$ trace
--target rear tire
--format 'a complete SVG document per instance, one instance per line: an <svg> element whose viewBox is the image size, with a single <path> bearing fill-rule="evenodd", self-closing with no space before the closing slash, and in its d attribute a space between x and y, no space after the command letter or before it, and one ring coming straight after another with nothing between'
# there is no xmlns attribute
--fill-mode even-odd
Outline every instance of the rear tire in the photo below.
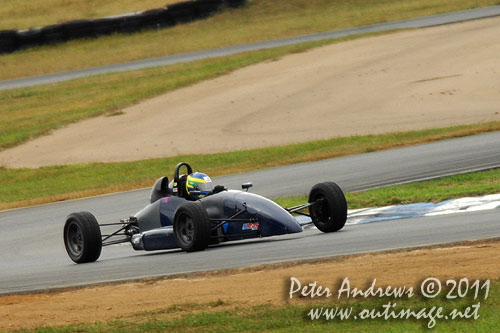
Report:
<svg viewBox="0 0 500 333"><path fill-rule="evenodd" d="M347 218L347 203L343 192L337 184L333 182L325 182L317 184L311 189L308 202L313 203L319 201L316 205L310 207L309 209L312 220L315 226L322 232L334 232L342 229L346 222Z"/></svg>
<svg viewBox="0 0 500 333"><path fill-rule="evenodd" d="M64 241L67 253L72 260L76 263L94 262L99 258L102 248L102 239L99 225L94 215L88 212L79 212L68 215L64 228Z"/></svg>
<svg viewBox="0 0 500 333"><path fill-rule="evenodd" d="M174 236L178 244L184 251L188 252L201 251L208 247L210 241L211 229L210 219L206 211L203 207L200 202L187 202L178 208L175 215L173 224Z"/></svg>

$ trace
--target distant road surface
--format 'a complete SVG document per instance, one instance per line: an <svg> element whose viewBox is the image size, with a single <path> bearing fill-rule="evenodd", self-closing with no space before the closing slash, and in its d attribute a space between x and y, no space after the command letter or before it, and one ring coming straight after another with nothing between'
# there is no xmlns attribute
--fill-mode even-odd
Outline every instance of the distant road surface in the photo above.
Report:
<svg viewBox="0 0 500 333"><path fill-rule="evenodd" d="M126 71L151 67L162 66L230 55L244 52L260 50L301 43L343 37L356 34L402 29L421 28L454 23L496 16L500 16L500 5L436 15L393 22L389 22L338 30L276 40L266 41L209 50L205 50L139 60L123 63L57 73L31 77L0 81L0 90L10 89L33 86L70 80L77 78L114 72Z"/></svg>
<svg viewBox="0 0 500 333"><path fill-rule="evenodd" d="M133 191L0 212L0 294L30 291L146 277L229 268L311 258L329 257L371 251L411 247L483 238L500 237L500 209L493 209L488 211L409 219L349 226L337 233L323 234L316 230L310 230L297 234L243 242L227 243L197 253L184 253L179 251L137 252L125 245L106 247L100 259L95 263L79 265L73 264L66 254L62 238L63 225L66 217L72 212L85 210L93 212L101 223L113 222L132 215L148 203L149 189ZM252 181L254 185L252 192L272 197L281 196L305 195L314 183L325 181L337 181L346 192L379 186L437 177L462 172L500 167L500 131L482 135L460 138L404 148L369 153L232 175L213 179L218 184L224 184L231 188L238 188L243 182ZM202 166L194 166L202 172Z"/></svg>

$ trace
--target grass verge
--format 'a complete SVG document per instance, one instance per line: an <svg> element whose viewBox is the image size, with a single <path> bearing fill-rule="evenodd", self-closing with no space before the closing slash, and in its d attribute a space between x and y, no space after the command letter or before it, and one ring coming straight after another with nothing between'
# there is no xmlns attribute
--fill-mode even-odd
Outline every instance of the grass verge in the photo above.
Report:
<svg viewBox="0 0 500 333"><path fill-rule="evenodd" d="M499 0L385 0L381 1L363 0L289 0L285 1L265 0L250 0L248 5L239 10L224 10L210 18L167 29L146 31L133 34L119 34L93 39L73 41L53 46L43 46L0 56L0 80L29 76L90 67L160 56L274 39L376 23L391 21L499 4ZM19 14L13 16L11 10L2 17L2 24L8 25L9 18L19 18ZM35 7L39 10L23 11L21 17L28 13L41 13L40 7ZM46 22L32 18L30 24L45 24ZM64 2L73 3L76 7L81 6L81 1ZM99 4L100 9L107 6Z"/></svg>
<svg viewBox="0 0 500 333"><path fill-rule="evenodd" d="M500 130L500 122L483 124L460 126L428 130L330 139L306 143L227 153L173 157L131 162L111 163L97 163L47 167L36 169L10 169L0 168L0 209L4 209L64 200L151 186L155 179L166 174L171 178L171 173L175 165L181 160L188 161L196 169L202 170L212 176L216 176L296 163L392 148L491 131ZM427 191L413 190L419 195L425 193L427 200L440 197L432 190ZM371 205L370 200L351 197L349 201L351 206L359 200L359 205ZM395 199L397 194L388 194L387 203L404 202L403 198ZM490 188L498 188L498 181L493 180ZM465 190L459 194L472 193ZM488 174L483 181L488 182ZM494 179L500 179L496 173ZM442 197L449 196L445 192ZM370 196L376 198L379 194ZM426 200L419 197L418 200Z"/></svg>
<svg viewBox="0 0 500 333"><path fill-rule="evenodd" d="M373 189L352 193L346 193L346 199L350 209L362 208L425 202L440 202L445 200L470 196L477 196L491 194L495 194L500 192L500 169L495 169L487 171L470 173L445 177L439 179ZM288 207L301 204L308 199L304 197L295 197L291 198L279 198L274 200L279 204Z"/></svg>
<svg viewBox="0 0 500 333"><path fill-rule="evenodd" d="M319 303L297 302L287 306L260 305L256 306L237 306L233 309L226 310L204 311L200 313L190 313L172 318L172 313L179 310L175 308L158 311L153 314L145 313L134 316L133 322L123 320L106 323L57 327L38 328L36 332L165 332L218 332L222 331L239 332L257 331L274 332L298 331L303 332L329 332L333 331L352 332L404 332L427 331L433 320L429 317L434 317L438 308L442 308L443 317L448 314L448 318L436 319L433 328L441 332L494 332L500 325L500 281L492 281L487 298L483 288L475 299L472 291L465 297L451 300L444 297L430 299L421 297L418 290L412 298L405 297L397 299L387 297L350 300L339 300ZM422 310L432 315L418 319L386 319L382 318L361 320L363 311L374 310L384 314L384 306L397 313L405 308L418 312ZM311 320L308 314L313 309L343 309L352 312L348 319L341 320L338 315L334 320ZM457 316L451 320L453 311L463 314L466 312L469 307L469 318ZM474 320L472 306L478 307L478 318ZM199 309L198 305L193 308Z"/></svg>

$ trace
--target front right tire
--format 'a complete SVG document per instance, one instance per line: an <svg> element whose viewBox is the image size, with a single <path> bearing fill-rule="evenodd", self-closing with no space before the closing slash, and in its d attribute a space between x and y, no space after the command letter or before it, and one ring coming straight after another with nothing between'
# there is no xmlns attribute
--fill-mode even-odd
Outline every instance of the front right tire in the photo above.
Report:
<svg viewBox="0 0 500 333"><path fill-rule="evenodd" d="M176 212L173 225L174 236L178 244L184 251L188 252L201 251L208 247L210 241L211 231L211 226L210 219L206 211L200 202L196 201L197 202L188 202L179 207Z"/></svg>

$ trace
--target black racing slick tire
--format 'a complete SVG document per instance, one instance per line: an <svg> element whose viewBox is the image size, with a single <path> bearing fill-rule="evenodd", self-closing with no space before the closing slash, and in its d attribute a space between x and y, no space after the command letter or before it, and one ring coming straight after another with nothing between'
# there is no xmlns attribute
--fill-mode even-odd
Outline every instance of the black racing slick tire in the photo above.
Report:
<svg viewBox="0 0 500 333"><path fill-rule="evenodd" d="M317 184L310 190L308 203L316 203L309 208L311 218L315 226L322 232L334 232L342 229L346 222L347 218L347 203L343 192L337 184L333 182L326 182Z"/></svg>
<svg viewBox="0 0 500 333"><path fill-rule="evenodd" d="M206 211L203 207L200 202L187 202L178 208L175 215L173 226L174 236L178 244L184 251L188 252L201 251L208 247L210 241L211 229L210 219Z"/></svg>
<svg viewBox="0 0 500 333"><path fill-rule="evenodd" d="M79 212L68 215L64 228L64 241L67 253L74 262L79 264L81 263L94 262L99 258L102 248L102 239L99 225L94 215L88 212Z"/></svg>

